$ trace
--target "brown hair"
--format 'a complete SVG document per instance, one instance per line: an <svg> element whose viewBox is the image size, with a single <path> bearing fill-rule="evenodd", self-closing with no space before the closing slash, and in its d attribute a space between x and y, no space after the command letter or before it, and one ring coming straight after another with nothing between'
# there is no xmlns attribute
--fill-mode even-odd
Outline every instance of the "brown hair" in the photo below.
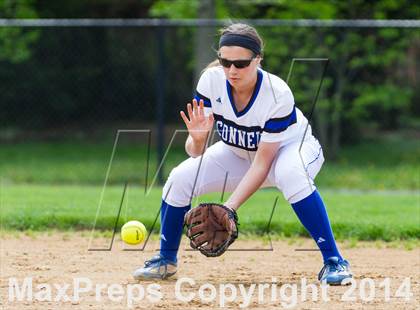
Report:
<svg viewBox="0 0 420 310"><path fill-rule="evenodd" d="M219 30L220 35L229 34L237 34L246 36L250 37L256 41L260 44L261 50L260 56L264 55L263 54L263 50L264 44L262 39L255 28L249 25L241 23L235 23L230 25ZM210 63L204 68L202 72L209 68L218 66L220 62L216 59Z"/></svg>

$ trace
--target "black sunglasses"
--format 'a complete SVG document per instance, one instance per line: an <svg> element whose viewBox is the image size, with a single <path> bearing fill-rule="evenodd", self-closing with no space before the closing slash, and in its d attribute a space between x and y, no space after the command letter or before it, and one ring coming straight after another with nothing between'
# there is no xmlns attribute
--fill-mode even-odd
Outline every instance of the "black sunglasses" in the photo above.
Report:
<svg viewBox="0 0 420 310"><path fill-rule="evenodd" d="M230 68L232 64L238 69L241 69L249 66L251 62L255 57L255 56L250 59L240 60L229 60L219 57L218 58L219 62L222 66L226 68Z"/></svg>

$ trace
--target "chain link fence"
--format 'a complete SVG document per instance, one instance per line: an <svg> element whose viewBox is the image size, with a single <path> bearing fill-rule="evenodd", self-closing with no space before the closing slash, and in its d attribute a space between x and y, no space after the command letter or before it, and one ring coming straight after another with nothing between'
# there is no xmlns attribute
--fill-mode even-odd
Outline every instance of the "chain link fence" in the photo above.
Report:
<svg viewBox="0 0 420 310"><path fill-rule="evenodd" d="M29 51L25 60L12 62L5 59L1 62L0 78L3 97L1 101L1 131L7 131L44 133L48 131L56 135L71 135L72 131L89 133L93 130L111 130L128 126L137 126L157 120L157 97L160 92L165 95L165 115L168 121L175 121L174 113L181 108L181 103L191 98L192 80L191 70L182 68L182 62L187 61L188 53L175 44L173 39L176 35L176 28L166 32L167 42L165 48L168 54L174 54L173 60L169 55L163 72L159 72L158 45L158 35L156 29L146 28L123 28L50 27L46 28L26 28L24 32L37 34L37 40L24 47Z"/></svg>
<svg viewBox="0 0 420 310"><path fill-rule="evenodd" d="M0 45L4 47L0 53L0 85L2 97L0 101L0 141L7 143L74 139L112 141L118 129L152 129L157 143L156 162L163 158L164 149L176 128L185 128L178 114L194 94L196 75L202 68L197 68L196 41L202 29L213 29L214 36L206 37L209 61L216 57L217 29L229 21L199 20L4 20L0 21ZM306 115L310 112L324 66L324 62L304 61L309 58L329 58L329 63L312 121L316 133L333 155L341 143L354 143L361 134L373 129L392 129L418 122L420 111L417 103L420 99L417 89L419 76L418 61L420 46L420 21L373 20L331 21L305 20L252 20L247 22L256 26L265 41L264 68L286 80L290 72L289 83L295 95L296 103ZM291 63L294 58L299 58L291 71Z"/></svg>

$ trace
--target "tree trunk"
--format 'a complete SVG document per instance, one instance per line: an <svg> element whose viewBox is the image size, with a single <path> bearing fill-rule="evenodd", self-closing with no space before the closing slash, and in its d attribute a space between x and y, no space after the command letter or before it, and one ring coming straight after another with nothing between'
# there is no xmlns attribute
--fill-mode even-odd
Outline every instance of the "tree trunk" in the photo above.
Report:
<svg viewBox="0 0 420 310"><path fill-rule="evenodd" d="M315 126L317 137L323 147L327 149L328 147L328 124L327 113L327 109L320 104L321 99L319 99L316 107L314 112Z"/></svg>
<svg viewBox="0 0 420 310"><path fill-rule="evenodd" d="M345 69L346 61L341 61L338 65L336 80L337 85L335 93L333 97L333 105L331 121L331 133L329 147L329 157L333 159L337 158L340 147L341 129L341 119L342 107L343 93L345 82Z"/></svg>
<svg viewBox="0 0 420 310"><path fill-rule="evenodd" d="M324 82L322 87L321 87L317 102L314 110L315 132L316 130L317 137L324 149L327 150L329 146L328 135L328 107L323 104L323 96L326 92L326 86ZM328 55L328 51L324 50L324 43L325 37L323 28L318 28L316 32L316 39L318 43L318 46L322 47L322 51L321 55L323 54ZM325 75L323 79L327 79L327 75ZM328 67L332 64L328 63ZM324 69L321 67L321 71Z"/></svg>
<svg viewBox="0 0 420 310"><path fill-rule="evenodd" d="M198 27L195 34L195 61L196 59L194 74L194 89L196 85L200 76L201 71L206 67L206 65L216 58L214 51L212 49L213 40L215 36L215 31L214 27L209 27ZM203 19L215 19L215 0L201 0L198 9L198 18Z"/></svg>

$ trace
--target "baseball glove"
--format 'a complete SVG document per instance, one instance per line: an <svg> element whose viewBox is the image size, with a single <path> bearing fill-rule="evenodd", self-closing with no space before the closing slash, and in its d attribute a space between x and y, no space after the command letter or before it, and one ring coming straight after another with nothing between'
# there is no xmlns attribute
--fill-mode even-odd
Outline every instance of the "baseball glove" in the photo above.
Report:
<svg viewBox="0 0 420 310"><path fill-rule="evenodd" d="M204 255L208 257L216 257L222 255L238 236L238 218L235 210L229 208L223 205L214 203L203 203L187 212L184 219L184 223L187 227L186 235L190 240L190 244L193 249L197 249Z"/></svg>

